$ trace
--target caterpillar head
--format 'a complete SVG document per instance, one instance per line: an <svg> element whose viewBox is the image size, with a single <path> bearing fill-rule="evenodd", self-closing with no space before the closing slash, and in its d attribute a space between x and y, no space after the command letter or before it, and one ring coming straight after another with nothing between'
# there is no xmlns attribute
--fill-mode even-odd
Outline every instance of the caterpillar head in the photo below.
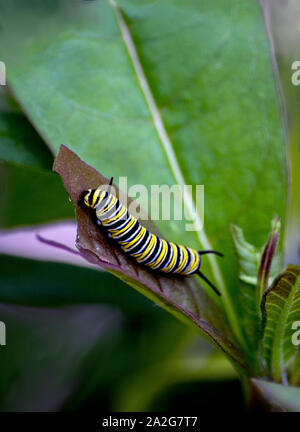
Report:
<svg viewBox="0 0 300 432"><path fill-rule="evenodd" d="M100 200L100 194L101 192L98 187L98 189L89 189L83 192L81 198L81 203L85 206L89 207L90 208L95 208L99 202Z"/></svg>

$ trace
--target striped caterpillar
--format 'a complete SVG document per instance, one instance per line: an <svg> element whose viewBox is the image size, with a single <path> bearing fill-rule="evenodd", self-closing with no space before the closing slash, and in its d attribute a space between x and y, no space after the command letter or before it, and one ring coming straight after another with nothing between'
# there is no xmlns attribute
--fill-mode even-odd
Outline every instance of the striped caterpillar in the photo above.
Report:
<svg viewBox="0 0 300 432"><path fill-rule="evenodd" d="M110 189L113 179L112 177L109 183L109 189L107 192L101 185L96 189L89 189L83 192L79 202L85 206L94 210L97 224L103 228L110 238L118 244L124 252L134 258L137 263L148 267L155 271L167 273L178 274L185 276L197 274L219 295L221 294L217 289L203 274L200 270L201 264L201 255L212 253L222 256L224 255L219 252L211 250L197 251L193 249L167 241L150 232L143 226L139 222L136 218L129 213L127 209L114 194L110 193Z"/></svg>

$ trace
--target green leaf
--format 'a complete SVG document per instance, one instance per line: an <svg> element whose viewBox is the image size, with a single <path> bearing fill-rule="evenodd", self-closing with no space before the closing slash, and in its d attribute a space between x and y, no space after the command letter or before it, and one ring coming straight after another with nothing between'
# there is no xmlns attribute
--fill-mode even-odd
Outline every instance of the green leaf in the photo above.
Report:
<svg viewBox="0 0 300 432"><path fill-rule="evenodd" d="M7 91L2 89L0 96L0 140L0 193L1 197L0 216L0 227L5 228L45 222L54 220L74 217L73 210L68 202L60 179L50 171L53 164L53 157L49 149L18 107L14 107L11 97Z"/></svg>
<svg viewBox="0 0 300 432"><path fill-rule="evenodd" d="M274 254L278 239L280 224L278 218L274 218L271 224L271 232L268 240L264 247L258 248L252 245L245 240L242 229L234 225L231 225L231 232L235 251L239 267L240 289L240 299L242 311L243 328L248 345L250 348L248 352L253 363L257 362L257 368L256 373L258 374L261 367L258 355L262 333L261 301L264 290L270 285L280 270L280 256L274 258Z"/></svg>
<svg viewBox="0 0 300 432"><path fill-rule="evenodd" d="M300 59L298 25L299 19L300 7L297 1L290 2L285 4L279 1L274 2L270 0L260 0L264 14L268 35L273 48L271 52L273 58L275 74L277 78L282 100L283 112L283 119L286 130L287 152L287 157L289 176L288 194L289 198L287 203L284 246L285 252L284 257L286 265L291 264L300 265L299 254L300 220L300 196L299 192L300 182L300 172L299 168L300 162L299 144L300 136L300 125L298 120L300 115L300 89L299 85L294 85L292 79L297 70L292 69L292 64Z"/></svg>
<svg viewBox="0 0 300 432"><path fill-rule="evenodd" d="M275 248L277 244L280 227L280 222L276 216L271 223L271 232L267 243L259 249L246 241L244 235L243 230L239 227L231 223L231 232L234 248L239 266L239 276L240 280L248 284L257 286L259 278L263 278L262 283L263 285L258 287L261 295L258 295L259 300L258 304L260 304L263 291L273 282L274 278L280 270L281 266L280 257L278 256L274 257ZM265 269L265 256L268 258L267 263L268 265ZM269 277L265 277L267 273ZM260 261L264 258L263 262Z"/></svg>
<svg viewBox="0 0 300 432"><path fill-rule="evenodd" d="M212 255L204 265L223 294L225 308L237 338L243 340L238 319L241 309L236 292L236 271L233 262L228 224L232 221L247 230L250 241L263 242L271 213L284 217L286 183L285 152L277 99L264 27L258 4L251 0L238 3L234 0L196 1L188 0L183 3L173 0L159 2L120 0L117 7L113 1L77 2L70 7L66 0L55 3L49 0L41 2L14 0L0 0L0 7L4 23L0 55L7 65L9 82L17 98L37 129L55 152L64 143L107 176L128 176L128 186L135 184L205 184L205 227L199 233L185 231L185 221L158 221L159 229L169 238L196 248L214 248L225 252L226 260L220 266ZM185 204L191 213L195 204L189 194Z"/></svg>
<svg viewBox="0 0 300 432"><path fill-rule="evenodd" d="M47 169L51 169L53 162L53 157L49 149L21 111L11 107L12 102L7 90L2 90L0 94L0 160L4 160L10 162L15 162L19 164Z"/></svg>
<svg viewBox="0 0 300 432"><path fill-rule="evenodd" d="M74 218L74 211L65 191L60 178L55 174L49 171L34 167L28 167L0 160L0 193L1 197L0 216L0 228L7 228L35 224L69 218Z"/></svg>
<svg viewBox="0 0 300 432"><path fill-rule="evenodd" d="M243 230L239 227L233 224L230 225L234 248L239 267L239 276L240 280L248 284L256 286L257 282L257 276L261 255L261 251L257 248L251 244L246 241L244 235Z"/></svg>
<svg viewBox="0 0 300 432"><path fill-rule="evenodd" d="M23 165L30 166L36 166L50 170L53 163L53 157L39 136L34 130L26 118L22 114L14 113L1 112L0 123L0 159L11 162L16 162Z"/></svg>
<svg viewBox="0 0 300 432"><path fill-rule="evenodd" d="M271 287L264 294L262 306L264 313L264 319L265 323L263 353L272 378L276 381L280 382L285 381L285 375L288 363L294 355L297 347L293 344L292 337L294 331L292 328L293 321L300 321L300 266L289 265L274 281Z"/></svg>
<svg viewBox="0 0 300 432"><path fill-rule="evenodd" d="M290 384L295 386L300 387L300 342L299 344L300 338L300 321L296 321L292 329L293 329L293 335L294 341L296 344L296 353L292 361L290 362L288 372L289 378L289 382Z"/></svg>
<svg viewBox="0 0 300 432"><path fill-rule="evenodd" d="M256 303L256 291L257 275L261 253L259 249L247 242L244 237L243 230L237 226L232 224L231 227L231 233L233 241L234 249L239 268L239 297L242 311L240 319L242 322L242 327L248 347L247 353L253 364L257 364L256 369L256 373L258 373L258 355L257 357L259 342L261 325Z"/></svg>
<svg viewBox="0 0 300 432"><path fill-rule="evenodd" d="M54 169L61 175L67 191L75 207L78 226L76 245L82 257L90 262L106 269L178 317L189 323L195 325L233 360L238 367L245 367L238 348L233 344L233 337L221 311L210 298L206 295L199 282L199 278L195 277L185 278L148 271L134 261L113 245L95 223L90 213L81 207L79 203L83 191L90 187L97 187L101 184L107 185L109 181L90 166L85 163L66 147L62 145L55 161ZM157 233L155 226L147 220L142 222L150 230ZM121 193L116 189L117 196Z"/></svg>
<svg viewBox="0 0 300 432"><path fill-rule="evenodd" d="M260 403L261 408L264 404L266 410L273 411L296 412L300 412L300 388L278 384L277 383L267 382L260 379L252 379L251 381L257 389L262 399Z"/></svg>

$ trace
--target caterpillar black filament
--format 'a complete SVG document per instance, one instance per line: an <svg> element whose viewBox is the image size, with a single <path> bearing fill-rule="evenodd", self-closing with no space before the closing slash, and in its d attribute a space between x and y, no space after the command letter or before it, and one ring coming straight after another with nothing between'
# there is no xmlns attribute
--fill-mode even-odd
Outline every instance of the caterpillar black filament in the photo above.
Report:
<svg viewBox="0 0 300 432"><path fill-rule="evenodd" d="M139 264L147 266L156 271L178 274L186 276L188 275L197 274L219 295L221 294L212 283L200 272L201 262L201 255L212 253L223 256L220 252L209 250L199 251L167 241L150 232L143 226L139 222L136 218L129 213L127 209L110 190L106 191L100 186L96 189L90 189L83 192L82 197L80 201L86 206L94 210L96 215L97 224L104 228L110 238L117 242L123 251L135 259ZM113 177L108 185L112 185Z"/></svg>

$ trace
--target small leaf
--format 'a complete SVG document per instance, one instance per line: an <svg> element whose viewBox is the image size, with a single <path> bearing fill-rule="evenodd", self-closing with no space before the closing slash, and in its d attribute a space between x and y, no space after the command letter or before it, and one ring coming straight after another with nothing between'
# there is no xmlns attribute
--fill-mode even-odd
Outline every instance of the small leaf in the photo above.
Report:
<svg viewBox="0 0 300 432"><path fill-rule="evenodd" d="M60 178L52 172L36 167L23 166L13 163L0 160L0 194L1 198L0 215L0 228L9 228L27 225L31 225L63 219L71 219L75 216L72 206L68 200Z"/></svg>
<svg viewBox="0 0 300 432"><path fill-rule="evenodd" d="M271 287L265 293L263 297L262 305L264 324L263 354L270 372L272 378L276 381L282 382L285 378L285 374L288 362L294 356L297 347L292 342L292 336L293 334L292 325L294 321L300 320L300 266L289 265L274 281Z"/></svg>
<svg viewBox="0 0 300 432"><path fill-rule="evenodd" d="M271 228L271 232L268 241L265 246L263 250L261 258L258 272L257 283L257 305L260 312L260 307L263 294L269 285L269 277L274 256L276 247L278 240L280 229L280 219L276 217L272 220Z"/></svg>
<svg viewBox="0 0 300 432"><path fill-rule="evenodd" d="M243 230L239 227L235 225L231 224L231 233L233 240L235 252L238 260L239 268L239 278L243 281L252 285L256 285L258 268L261 254L259 249L247 242L244 237Z"/></svg>
<svg viewBox="0 0 300 432"><path fill-rule="evenodd" d="M271 284L275 276L280 270L279 265L280 267L279 257L274 257L274 254L278 239L280 227L280 221L276 216L271 223L271 231L267 244L262 248L258 248L252 245L245 240L243 232L241 228L235 225L231 224L231 234L233 239L234 247L239 266L239 277L242 281L252 285L260 284L260 277L265 288Z"/></svg>
<svg viewBox="0 0 300 432"><path fill-rule="evenodd" d="M237 259L239 267L239 276L240 280L239 285L239 296L241 307L241 312L242 327L246 338L248 355L251 357L252 363L257 363L257 353L259 342L260 328L260 324L258 312L256 305L256 300L255 288L257 281L257 275L260 257L261 254L258 248L255 247L245 240L242 229L235 225L231 225L231 233L233 241L234 249Z"/></svg>
<svg viewBox="0 0 300 432"><path fill-rule="evenodd" d="M262 248L258 248L247 242L244 237L242 229L235 225L231 225L231 232L235 251L239 266L240 290L240 300L242 311L243 327L246 337L248 345L248 350L253 362L257 362L259 345L261 337L261 309L262 287L272 283L273 279L273 275L278 273L279 256L272 262L277 241L280 226L278 218L272 220L271 231L267 244ZM270 269L272 263L272 271L270 276Z"/></svg>
<svg viewBox="0 0 300 432"><path fill-rule="evenodd" d="M65 146L61 146L59 153L56 159L54 169L61 175L68 193L75 206L78 225L77 246L82 256L87 260L110 271L125 282L132 286L149 298L158 303L178 317L196 325L204 334L210 338L238 364L244 367L240 353L231 341L233 337L225 321L221 311L205 293L198 282L196 277L183 278L154 273L146 270L125 255L108 240L94 223L90 215L78 205L78 200L83 190L99 186L99 184L108 184L108 180L91 167L86 164ZM143 225L155 232L155 227L148 221ZM116 195L120 194L116 187Z"/></svg>
<svg viewBox="0 0 300 432"><path fill-rule="evenodd" d="M300 412L300 388L264 381L260 379L251 379L254 386L258 391L264 402L268 407L269 411Z"/></svg>

